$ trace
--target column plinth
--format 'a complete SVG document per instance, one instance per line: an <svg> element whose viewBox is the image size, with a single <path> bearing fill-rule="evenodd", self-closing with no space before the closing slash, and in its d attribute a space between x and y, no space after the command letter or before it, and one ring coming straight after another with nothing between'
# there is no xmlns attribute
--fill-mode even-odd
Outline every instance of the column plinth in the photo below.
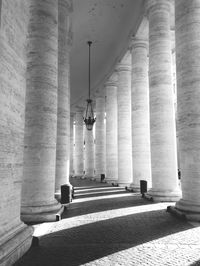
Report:
<svg viewBox="0 0 200 266"><path fill-rule="evenodd" d="M178 183L177 158L176 141L175 116L174 103L174 96L172 78L172 64L171 47L170 24L170 0L150 0L146 2L147 4L147 10L149 21L149 75L150 97L150 125L151 147L152 186L152 189L148 192L149 196L153 197L154 201L177 201L181 195Z"/></svg>
<svg viewBox="0 0 200 266"><path fill-rule="evenodd" d="M200 109L199 105L200 99L200 93L199 89L200 85L200 62L199 58L200 52L200 28L197 26L200 22L199 11L200 13L200 1L184 1L177 0L175 3L175 21L176 43L177 94L178 131L179 145L179 158L181 174L182 199L176 203L174 210L177 211L185 216L190 220L200 221L200 166L199 162L200 154Z"/></svg>
<svg viewBox="0 0 200 266"><path fill-rule="evenodd" d="M116 129L117 129L118 120L117 101L117 90L118 76L116 72L114 72L108 80L105 85L106 91L106 181L109 183L117 183L118 181L118 133Z"/></svg>
<svg viewBox="0 0 200 266"><path fill-rule="evenodd" d="M148 69L148 59L147 55L148 51L148 45L147 40L135 38L133 38L131 42L132 54L132 151L133 173L133 181L131 185L133 191L140 191L140 180L144 180L148 182L147 183L148 189L151 188L151 168L150 145L150 136L149 113L149 92Z"/></svg>
<svg viewBox="0 0 200 266"><path fill-rule="evenodd" d="M27 56L27 78L26 101L25 124L24 149L24 167L22 193L22 201L21 216L24 221L29 222L55 221L57 213L61 208L61 205L54 199L55 185L56 145L57 125L57 76L58 36L58 29L57 25L58 19L58 2L53 0L39 4L38 1L31 1L30 8L30 16Z"/></svg>
<svg viewBox="0 0 200 266"><path fill-rule="evenodd" d="M116 69L118 74L118 93L117 97L118 105L118 184L121 186L129 186L132 181L132 137L131 114L131 54L129 50L122 59L117 65Z"/></svg>

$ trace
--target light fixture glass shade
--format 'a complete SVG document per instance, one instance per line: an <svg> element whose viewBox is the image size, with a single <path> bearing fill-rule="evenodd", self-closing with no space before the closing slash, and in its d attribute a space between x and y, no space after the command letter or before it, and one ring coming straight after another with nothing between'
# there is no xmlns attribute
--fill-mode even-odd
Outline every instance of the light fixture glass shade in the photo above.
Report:
<svg viewBox="0 0 200 266"><path fill-rule="evenodd" d="M94 115L92 105L92 101L91 99L87 99L87 106L85 115L84 119L83 119L86 126L87 130L92 130L93 128L93 126L96 120L96 118L94 118Z"/></svg>

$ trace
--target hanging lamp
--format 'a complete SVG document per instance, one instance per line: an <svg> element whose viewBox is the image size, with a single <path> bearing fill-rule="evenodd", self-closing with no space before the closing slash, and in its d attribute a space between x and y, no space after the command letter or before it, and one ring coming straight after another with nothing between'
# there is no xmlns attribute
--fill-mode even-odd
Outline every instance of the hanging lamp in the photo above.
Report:
<svg viewBox="0 0 200 266"><path fill-rule="evenodd" d="M96 119L94 116L94 114L92 106L92 99L90 99L90 50L92 42L90 41L86 42L88 43L89 51L89 96L87 100L85 101L87 101L87 105L86 109L85 116L83 119L86 126L87 130L92 130L93 128L93 124L95 123Z"/></svg>

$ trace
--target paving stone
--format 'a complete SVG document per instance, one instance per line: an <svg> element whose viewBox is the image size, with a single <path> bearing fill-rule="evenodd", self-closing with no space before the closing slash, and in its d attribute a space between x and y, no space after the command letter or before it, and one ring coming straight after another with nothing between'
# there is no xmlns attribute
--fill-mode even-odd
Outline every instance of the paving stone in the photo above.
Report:
<svg viewBox="0 0 200 266"><path fill-rule="evenodd" d="M35 233L39 238L39 246L31 248L15 265L18 266L42 266L46 265L51 266L76 266L80 265L93 266L116 266L120 265L125 266L133 265L138 266L148 265L155 266L167 265L178 266L200 265L200 224L191 224L185 221L180 220L166 212L166 208L170 203L154 203L144 200L140 194L134 194L118 188L88 180L84 180L72 178L71 182L75 187L75 196L80 196L72 202L72 203L65 212L61 221L50 223L46 223L35 226ZM97 198L92 196L94 192L99 192ZM84 201L79 202L80 198Z"/></svg>

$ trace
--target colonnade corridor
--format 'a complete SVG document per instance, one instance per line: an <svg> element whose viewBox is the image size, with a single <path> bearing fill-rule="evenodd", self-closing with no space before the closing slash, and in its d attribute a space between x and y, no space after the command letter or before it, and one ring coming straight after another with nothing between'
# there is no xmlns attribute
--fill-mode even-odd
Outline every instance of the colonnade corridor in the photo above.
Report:
<svg viewBox="0 0 200 266"><path fill-rule="evenodd" d="M101 265L105 266L132 265L151 265L155 266L168 265L176 266L191 265L200 265L200 229L199 224L189 223L174 216L165 211L169 203L154 203L143 199L139 193L132 193L121 187L116 187L103 183L77 178L71 178L70 182L75 187L75 197L71 204L66 208L61 221L34 225L34 235L39 241L39 245L33 245L30 249L14 266L56 266Z"/></svg>

